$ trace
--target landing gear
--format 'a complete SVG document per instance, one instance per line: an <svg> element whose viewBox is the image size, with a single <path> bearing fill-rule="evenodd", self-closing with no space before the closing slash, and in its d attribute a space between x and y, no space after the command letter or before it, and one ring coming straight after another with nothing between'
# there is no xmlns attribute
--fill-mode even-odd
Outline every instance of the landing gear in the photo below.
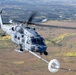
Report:
<svg viewBox="0 0 76 75"><path fill-rule="evenodd" d="M40 55L42 55L42 52L40 52Z"/></svg>
<svg viewBox="0 0 76 75"><path fill-rule="evenodd" d="M44 51L44 52L40 52L40 56L41 55L44 53L44 55L48 55L48 52Z"/></svg>
<svg viewBox="0 0 76 75"><path fill-rule="evenodd" d="M20 48L14 51L21 53L23 53L22 43L21 45L20 43Z"/></svg>
<svg viewBox="0 0 76 75"><path fill-rule="evenodd" d="M20 43L20 49L18 50L23 51L22 46Z"/></svg>
<svg viewBox="0 0 76 75"><path fill-rule="evenodd" d="M6 32L4 32L1 36L4 37L2 36L6 36Z"/></svg>
<svg viewBox="0 0 76 75"><path fill-rule="evenodd" d="M44 55L48 55L48 51L47 53L45 50Z"/></svg>

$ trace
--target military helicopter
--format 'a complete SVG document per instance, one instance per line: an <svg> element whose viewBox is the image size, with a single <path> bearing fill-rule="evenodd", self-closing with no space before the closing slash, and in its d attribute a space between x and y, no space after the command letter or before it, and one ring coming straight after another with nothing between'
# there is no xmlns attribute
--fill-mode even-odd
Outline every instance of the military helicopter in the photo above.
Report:
<svg viewBox="0 0 76 75"><path fill-rule="evenodd" d="M40 54L41 55L44 53L44 55L48 55L48 52L46 51L47 47L44 41L44 38L42 37L37 33L35 28L30 27L30 25L34 25L38 26L47 27L59 28L72 29L76 29L75 27L66 27L60 26L46 25L34 23L32 23L32 21L34 18L36 14L36 12L32 13L29 18L28 21L22 21L16 20L14 21L21 23L19 24L14 24L11 20L7 25L7 23L3 23L2 20L2 16L1 18L2 10L0 13L0 26L4 32L5 32L2 36L5 36L5 33L7 34L11 36L11 40L15 43L20 46L20 49L14 51L22 53L26 51L27 51L34 55L48 64L48 68L50 72L54 72L53 73L58 71L60 68L60 62L56 59L54 59L49 62L41 57L41 56L37 55L35 52L39 52ZM10 26L8 25L9 24L10 24Z"/></svg>

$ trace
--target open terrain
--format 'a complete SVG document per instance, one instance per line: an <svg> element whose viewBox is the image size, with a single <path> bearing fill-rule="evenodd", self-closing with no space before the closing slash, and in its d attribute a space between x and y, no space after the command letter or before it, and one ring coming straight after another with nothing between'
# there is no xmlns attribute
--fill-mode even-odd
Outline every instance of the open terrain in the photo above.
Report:
<svg viewBox="0 0 76 75"><path fill-rule="evenodd" d="M0 36L0 71L0 75L76 75L76 30L70 29L64 29L50 28L36 27L37 30L39 34L45 38L45 42L46 42L48 49L47 47L48 54L49 52L48 56L46 56L42 55L43 58L49 61L53 59L54 59L54 58L59 60L61 64L61 68L65 68L69 69L69 68L73 70L73 71L64 70L60 70L56 73L51 73L49 72L47 67L48 65L44 62L41 60L37 58L31 54L27 52L23 53L18 53L14 51L14 50L18 48L18 46L13 43L10 39L4 39L2 40L3 37ZM74 21L49 21L44 24L54 25L65 26L76 27L76 22ZM1 29L0 28L0 35L4 32Z"/></svg>

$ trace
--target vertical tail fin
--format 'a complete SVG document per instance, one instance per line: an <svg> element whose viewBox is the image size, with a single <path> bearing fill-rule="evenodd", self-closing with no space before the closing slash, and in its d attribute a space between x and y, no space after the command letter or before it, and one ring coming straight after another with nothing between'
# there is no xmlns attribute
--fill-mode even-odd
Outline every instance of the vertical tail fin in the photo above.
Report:
<svg viewBox="0 0 76 75"><path fill-rule="evenodd" d="M0 11L0 27L3 25L2 20L2 16L1 18L2 11Z"/></svg>
<svg viewBox="0 0 76 75"><path fill-rule="evenodd" d="M2 11L0 11L0 14L2 14Z"/></svg>

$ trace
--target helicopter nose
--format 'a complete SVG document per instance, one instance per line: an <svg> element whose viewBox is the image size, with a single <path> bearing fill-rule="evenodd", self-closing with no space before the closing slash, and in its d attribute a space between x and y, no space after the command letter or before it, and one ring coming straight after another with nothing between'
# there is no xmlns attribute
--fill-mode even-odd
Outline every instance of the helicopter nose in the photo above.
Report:
<svg viewBox="0 0 76 75"><path fill-rule="evenodd" d="M37 52L41 53L40 54L41 56L43 52L45 54L43 55L48 55L48 52L46 52L46 48L48 48L46 46L40 47L39 45Z"/></svg>
<svg viewBox="0 0 76 75"><path fill-rule="evenodd" d="M46 47L44 46L38 46L37 48L39 52L43 52L46 51Z"/></svg>

